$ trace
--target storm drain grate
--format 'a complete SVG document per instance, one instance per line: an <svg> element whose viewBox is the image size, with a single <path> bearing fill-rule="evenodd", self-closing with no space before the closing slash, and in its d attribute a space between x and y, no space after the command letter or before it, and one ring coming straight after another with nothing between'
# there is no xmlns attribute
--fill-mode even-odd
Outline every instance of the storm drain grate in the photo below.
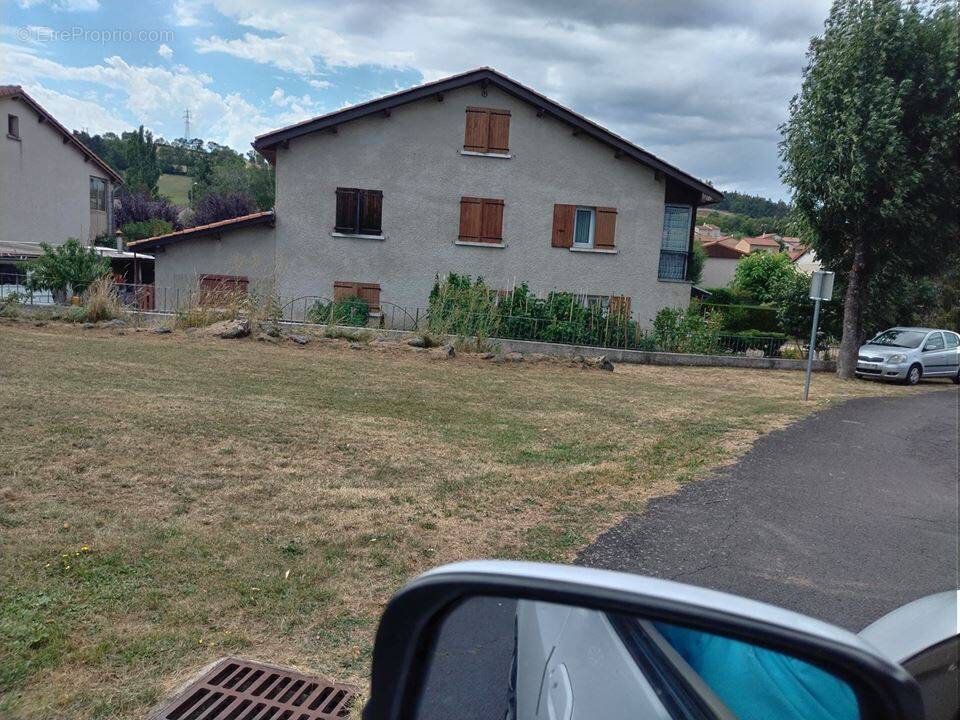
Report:
<svg viewBox="0 0 960 720"><path fill-rule="evenodd" d="M158 713L152 716L152 720L330 720L348 717L356 689L347 685L334 684L321 678L305 675L282 668L233 658L224 658L198 680L192 683Z"/></svg>

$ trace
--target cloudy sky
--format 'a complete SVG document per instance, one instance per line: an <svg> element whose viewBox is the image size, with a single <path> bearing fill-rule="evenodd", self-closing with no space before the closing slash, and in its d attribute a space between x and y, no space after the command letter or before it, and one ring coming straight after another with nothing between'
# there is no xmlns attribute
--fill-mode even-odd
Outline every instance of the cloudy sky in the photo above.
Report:
<svg viewBox="0 0 960 720"><path fill-rule="evenodd" d="M830 0L601 0L587 3L571 0L483 0L471 3L434 0L269 0L4 0L0 28L0 84L21 84L65 125L94 132L117 131L143 124L167 139L183 135L183 110L190 108L192 135L246 150L255 134L389 92L486 64L540 91L720 188L785 197L777 172L777 129L798 86L808 39L821 30Z"/></svg>

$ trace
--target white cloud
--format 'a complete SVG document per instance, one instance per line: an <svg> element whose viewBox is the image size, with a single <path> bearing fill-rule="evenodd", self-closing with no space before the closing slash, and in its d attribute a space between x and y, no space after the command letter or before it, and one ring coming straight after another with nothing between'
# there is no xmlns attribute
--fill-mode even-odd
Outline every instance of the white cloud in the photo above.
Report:
<svg viewBox="0 0 960 720"><path fill-rule="evenodd" d="M106 109L93 97L86 99L79 99L46 87L40 83L32 82L25 84L24 89L62 124L69 129L82 129L94 134L110 131L119 132L132 129L132 124Z"/></svg>
<svg viewBox="0 0 960 720"><path fill-rule="evenodd" d="M171 59L173 55L173 50L169 46L165 44L161 44L157 51L158 55L167 60Z"/></svg>
<svg viewBox="0 0 960 720"><path fill-rule="evenodd" d="M106 57L101 65L67 66L12 45L2 45L0 49L0 67L17 67L17 82L40 87L43 81L60 81L82 89L86 83L95 86L101 94L114 93L120 97L112 104L123 106L132 122L127 122L105 113L94 115L95 102L75 100L70 106L66 95L50 96L67 112L62 118L52 106L50 110L68 127L76 127L71 117L75 113L88 127L100 129L114 129L141 124L168 138L178 137L182 132L182 117L185 107L191 110L193 135L228 145L245 152L255 136L268 130L310 117L319 111L308 96L285 98L281 110L266 112L237 93L221 95L210 87L213 81L209 75L193 72L183 66L168 67L131 65L119 56Z"/></svg>
<svg viewBox="0 0 960 720"><path fill-rule="evenodd" d="M204 4L202 0L174 0L172 12L170 20L175 25L182 27L193 27L207 24L200 18L201 6Z"/></svg>
<svg viewBox="0 0 960 720"><path fill-rule="evenodd" d="M332 82L324 80L309 79L307 82L312 87L319 90L332 88L334 85Z"/></svg>
<svg viewBox="0 0 960 720"><path fill-rule="evenodd" d="M243 35L231 39L215 35L194 41L200 53L222 53L301 75L309 83L323 70L367 66L418 70L426 81L488 64L569 106L695 174L748 190L780 194L776 157L777 127L786 117L789 98L797 90L809 37L821 31L830 0L757 0L718 4L710 0L646 0L642 3L604 0L589 4L560 0L498 0L447 7L432 0L409 0L384 6L375 0L333 1L277 0L266 7L260 0L208 0L205 4L244 27Z"/></svg>
<svg viewBox="0 0 960 720"><path fill-rule="evenodd" d="M88 12L98 10L100 6L99 0L19 0L20 7L26 9L43 5L49 6L55 10L69 12Z"/></svg>

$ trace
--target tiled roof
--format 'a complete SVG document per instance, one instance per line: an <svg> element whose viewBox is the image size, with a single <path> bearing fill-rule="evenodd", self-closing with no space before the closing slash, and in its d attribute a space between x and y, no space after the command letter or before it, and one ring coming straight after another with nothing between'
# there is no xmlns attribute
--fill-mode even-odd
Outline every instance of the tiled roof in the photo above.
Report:
<svg viewBox="0 0 960 720"><path fill-rule="evenodd" d="M272 223L274 219L274 210L268 210L194 227L139 240L128 243L128 247L142 249L153 247L159 247L179 241L253 225Z"/></svg>

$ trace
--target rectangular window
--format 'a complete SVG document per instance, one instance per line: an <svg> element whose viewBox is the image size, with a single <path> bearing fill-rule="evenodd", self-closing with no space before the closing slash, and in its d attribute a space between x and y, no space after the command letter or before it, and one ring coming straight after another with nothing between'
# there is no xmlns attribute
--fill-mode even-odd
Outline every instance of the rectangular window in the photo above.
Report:
<svg viewBox="0 0 960 720"><path fill-rule="evenodd" d="M20 136L19 131L19 120L18 115L8 114L8 128L7 133L9 137L19 139Z"/></svg>
<svg viewBox="0 0 960 720"><path fill-rule="evenodd" d="M102 178L90 177L90 210L105 211L107 203L106 196L106 183Z"/></svg>
<svg viewBox="0 0 960 720"><path fill-rule="evenodd" d="M471 152L505 154L509 153L509 136L510 110L474 107L467 107L466 112L464 150Z"/></svg>
<svg viewBox="0 0 960 720"><path fill-rule="evenodd" d="M348 234L378 236L382 234L382 191L351 188L336 188L336 208L335 231Z"/></svg>
<svg viewBox="0 0 960 720"><path fill-rule="evenodd" d="M335 281L334 286L334 301L341 301L357 297L363 300L367 303L370 312L380 312L380 285L376 283L367 283L352 281Z"/></svg>
<svg viewBox="0 0 960 720"><path fill-rule="evenodd" d="M939 333L932 333L928 338L923 348L923 351L929 351L944 350L944 341L942 335Z"/></svg>
<svg viewBox="0 0 960 720"><path fill-rule="evenodd" d="M960 346L960 338L956 335L952 333L943 333L946 341L946 346L949 348L954 348Z"/></svg>
<svg viewBox="0 0 960 720"><path fill-rule="evenodd" d="M575 222L573 242L574 246L585 247L593 247L594 239L595 212L593 208L578 207L575 214Z"/></svg>
<svg viewBox="0 0 960 720"><path fill-rule="evenodd" d="M674 280L685 280L687 276L687 263L690 245L690 231L692 215L692 207L684 205L666 205L665 209L658 275L659 279Z"/></svg>

